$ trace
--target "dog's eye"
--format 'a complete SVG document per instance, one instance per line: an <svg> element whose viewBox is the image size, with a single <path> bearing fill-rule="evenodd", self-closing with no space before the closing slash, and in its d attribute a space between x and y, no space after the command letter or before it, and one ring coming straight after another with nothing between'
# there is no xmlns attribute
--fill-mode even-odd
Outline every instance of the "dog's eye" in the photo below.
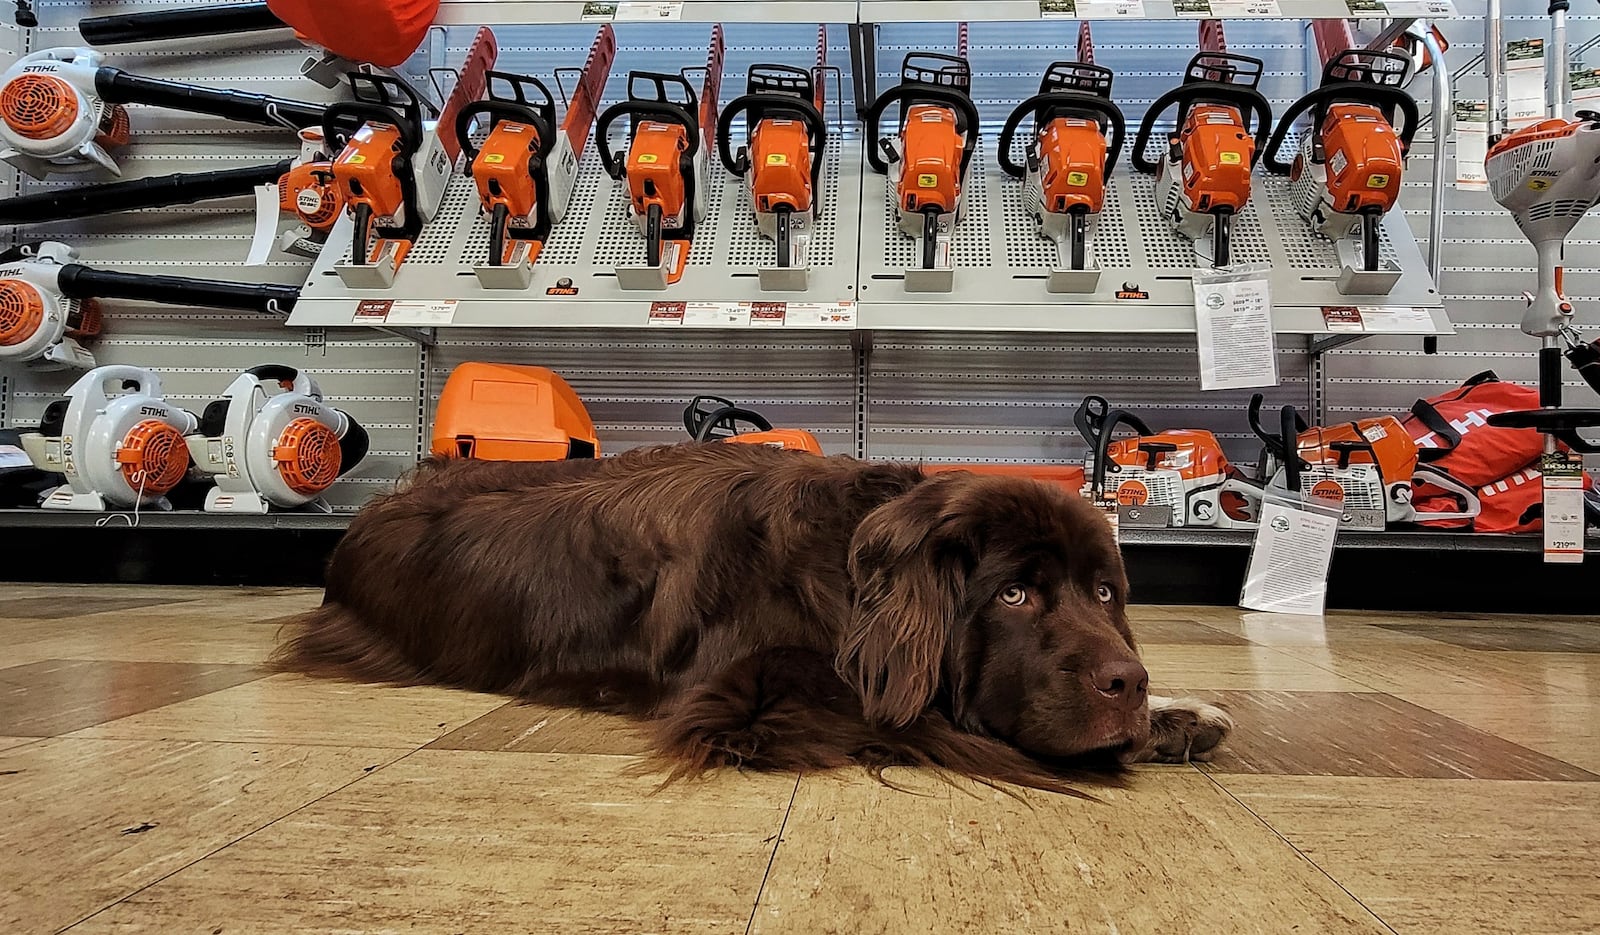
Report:
<svg viewBox="0 0 1600 935"><path fill-rule="evenodd" d="M1112 589L1107 585L1103 584L1098 586L1097 591L1097 596L1102 603L1108 603L1112 601L1114 595Z"/></svg>
<svg viewBox="0 0 1600 935"><path fill-rule="evenodd" d="M1028 594L1025 588L1017 585L1012 585L1001 592L1000 597L1001 601L1010 606L1019 606L1026 602Z"/></svg>

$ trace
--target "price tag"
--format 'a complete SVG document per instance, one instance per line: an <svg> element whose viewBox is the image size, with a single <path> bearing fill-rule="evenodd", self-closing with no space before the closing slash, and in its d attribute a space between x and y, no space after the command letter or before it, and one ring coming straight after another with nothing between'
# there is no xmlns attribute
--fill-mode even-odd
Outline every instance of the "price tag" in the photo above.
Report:
<svg viewBox="0 0 1600 935"><path fill-rule="evenodd" d="M682 323L686 327L709 327L720 328L747 327L750 321L750 304L725 302L721 303L692 303L686 303Z"/></svg>
<svg viewBox="0 0 1600 935"><path fill-rule="evenodd" d="M1488 191L1488 183L1485 166L1488 146L1488 109L1486 101L1457 101L1454 107L1454 122L1456 138L1456 189L1466 191Z"/></svg>
<svg viewBox="0 0 1600 935"><path fill-rule="evenodd" d="M1202 390L1278 386L1275 339L1272 330L1270 292L1266 269L1258 266L1226 270L1195 270L1194 289L1201 386Z"/></svg>
<svg viewBox="0 0 1600 935"><path fill-rule="evenodd" d="M1365 330L1360 311L1357 307L1323 307L1321 310L1327 330L1331 332L1361 332Z"/></svg>
<svg viewBox="0 0 1600 935"><path fill-rule="evenodd" d="M439 325L452 323L458 307L458 300L436 300L434 301L393 301L385 319L385 324L420 325Z"/></svg>
<svg viewBox="0 0 1600 935"><path fill-rule="evenodd" d="M1079 19L1109 19L1120 18L1135 19L1144 18L1146 14L1143 0L1075 0Z"/></svg>
<svg viewBox="0 0 1600 935"><path fill-rule="evenodd" d="M1576 70L1570 73L1571 98L1575 110L1594 109L1600 102L1600 69Z"/></svg>
<svg viewBox="0 0 1600 935"><path fill-rule="evenodd" d="M1384 3L1379 0L1345 0L1346 6L1352 17L1385 17L1389 15Z"/></svg>
<svg viewBox="0 0 1600 935"><path fill-rule="evenodd" d="M1456 11L1451 0L1385 0L1383 5L1389 15L1440 18L1452 18L1456 16Z"/></svg>
<svg viewBox="0 0 1600 935"><path fill-rule="evenodd" d="M787 307L786 327L826 327L853 328L856 324L856 310L854 301L816 304L808 303L790 303Z"/></svg>
<svg viewBox="0 0 1600 935"><path fill-rule="evenodd" d="M1511 41L1507 44L1506 57L1505 81L1507 104L1507 122L1510 127L1516 128L1536 122L1546 117L1546 72L1544 42L1542 38Z"/></svg>
<svg viewBox="0 0 1600 935"><path fill-rule="evenodd" d="M679 302L652 302L648 314L647 325L653 327L669 327L682 326L686 317L687 303Z"/></svg>
<svg viewBox="0 0 1600 935"><path fill-rule="evenodd" d="M1279 613L1319 616L1324 612L1329 568L1340 525L1339 513L1307 501L1301 502L1270 495L1261 503L1260 520L1240 602L1243 608Z"/></svg>
<svg viewBox="0 0 1600 935"><path fill-rule="evenodd" d="M265 265L276 243L280 210L279 187L275 182L255 187L255 221L251 246L243 265L249 266Z"/></svg>
<svg viewBox="0 0 1600 935"><path fill-rule="evenodd" d="M1581 455L1558 451L1543 456L1541 464L1543 479L1544 555L1546 563L1581 563L1584 559L1585 516L1583 481L1583 463Z"/></svg>
<svg viewBox="0 0 1600 935"><path fill-rule="evenodd" d="M1039 14L1041 19L1076 19L1078 14L1075 0L1039 0Z"/></svg>
<svg viewBox="0 0 1600 935"><path fill-rule="evenodd" d="M1370 333L1400 333L1405 334L1428 333L1433 330L1432 316L1427 309L1411 307L1359 307L1358 311L1361 318L1364 331Z"/></svg>
<svg viewBox="0 0 1600 935"><path fill-rule="evenodd" d="M1283 15L1278 0L1175 0L1175 14L1180 17L1211 18L1246 18L1257 17L1278 18Z"/></svg>
<svg viewBox="0 0 1600 935"><path fill-rule="evenodd" d="M587 22L610 22L616 17L618 2L586 2L583 7L580 20Z"/></svg>
<svg viewBox="0 0 1600 935"><path fill-rule="evenodd" d="M616 8L613 18L615 22L634 21L672 21L681 19L683 3L679 0L667 0L661 3L654 0L622 0L615 4Z"/></svg>
<svg viewBox="0 0 1600 935"><path fill-rule="evenodd" d="M787 318L788 307L786 303L778 302L763 302L761 303L752 303L750 319L750 326L754 328L780 328L784 326Z"/></svg>

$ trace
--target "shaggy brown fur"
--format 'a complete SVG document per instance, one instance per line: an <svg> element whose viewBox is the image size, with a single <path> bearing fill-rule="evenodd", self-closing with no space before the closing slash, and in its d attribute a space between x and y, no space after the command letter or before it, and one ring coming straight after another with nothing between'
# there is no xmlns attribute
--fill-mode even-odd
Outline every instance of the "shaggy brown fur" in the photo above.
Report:
<svg viewBox="0 0 1600 935"><path fill-rule="evenodd" d="M305 615L274 659L280 669L378 682L437 684L642 717L677 776L727 765L766 770L909 764L934 766L977 778L1064 790L1060 765L1098 756L1129 758L1149 749L1150 711L1125 612L1127 582L1109 526L1086 502L1034 481L954 472L925 477L919 469L742 445L706 444L636 450L602 461L545 463L429 462L397 493L374 501L357 516L330 562L324 605Z"/></svg>

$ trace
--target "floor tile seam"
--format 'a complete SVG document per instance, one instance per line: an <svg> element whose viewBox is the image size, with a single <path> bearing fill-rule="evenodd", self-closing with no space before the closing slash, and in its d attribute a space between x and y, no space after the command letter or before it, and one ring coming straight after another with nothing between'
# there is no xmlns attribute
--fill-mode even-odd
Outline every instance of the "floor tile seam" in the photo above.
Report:
<svg viewBox="0 0 1600 935"><path fill-rule="evenodd" d="M753 928L754 922L779 849L782 845L788 821L798 794L798 788L805 775L803 772L796 776L790 798L773 843L773 847L752 904L751 912L746 924L745 935L749 935Z"/></svg>

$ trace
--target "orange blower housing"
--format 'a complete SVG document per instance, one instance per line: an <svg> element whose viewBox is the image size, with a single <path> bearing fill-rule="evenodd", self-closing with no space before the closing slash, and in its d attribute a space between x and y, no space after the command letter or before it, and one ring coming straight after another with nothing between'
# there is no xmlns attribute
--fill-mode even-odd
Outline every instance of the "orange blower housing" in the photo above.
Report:
<svg viewBox="0 0 1600 935"><path fill-rule="evenodd" d="M599 440L592 421L576 392L557 374L544 367L475 362L456 366L443 387L435 417L431 449L434 455L496 461L547 461L591 459L601 456Z"/></svg>

